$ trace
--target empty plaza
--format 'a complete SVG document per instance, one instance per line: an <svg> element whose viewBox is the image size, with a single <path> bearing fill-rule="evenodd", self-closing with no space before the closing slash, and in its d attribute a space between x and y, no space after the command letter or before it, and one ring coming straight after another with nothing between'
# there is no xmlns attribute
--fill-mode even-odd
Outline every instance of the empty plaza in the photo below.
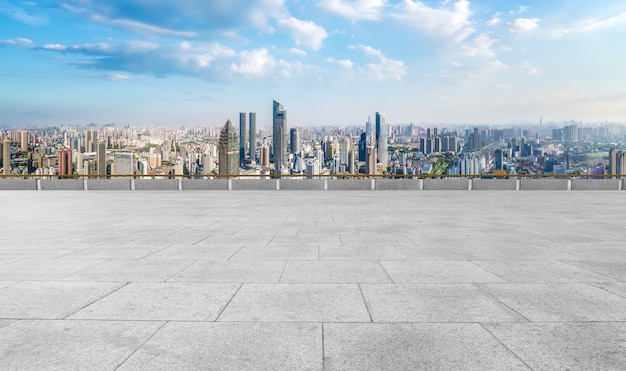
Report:
<svg viewBox="0 0 626 371"><path fill-rule="evenodd" d="M387 370L448 369L485 370L626 369L626 194L621 191L262 191L3 191L0 224L0 370L175 370L205 369L226 370Z"/></svg>

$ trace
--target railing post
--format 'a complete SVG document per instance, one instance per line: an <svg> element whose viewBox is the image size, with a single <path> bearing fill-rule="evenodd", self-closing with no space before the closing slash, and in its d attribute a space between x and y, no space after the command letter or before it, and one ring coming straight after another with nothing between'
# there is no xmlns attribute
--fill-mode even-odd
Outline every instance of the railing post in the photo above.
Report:
<svg viewBox="0 0 626 371"><path fill-rule="evenodd" d="M567 190L570 191L572 190L572 179L570 178L568 178L567 186Z"/></svg>
<svg viewBox="0 0 626 371"><path fill-rule="evenodd" d="M130 181L130 189L131 191L135 191L135 182L134 178L131 178Z"/></svg>
<svg viewBox="0 0 626 371"><path fill-rule="evenodd" d="M473 178L469 178L468 185L468 191L472 191L473 189Z"/></svg>
<svg viewBox="0 0 626 371"><path fill-rule="evenodd" d="M228 178L227 180L228 190L231 191L232 189L232 179Z"/></svg>
<svg viewBox="0 0 626 371"><path fill-rule="evenodd" d="M324 178L324 183L323 190L326 191L328 190L328 179L326 178Z"/></svg>
<svg viewBox="0 0 626 371"><path fill-rule="evenodd" d="M521 188L521 180L518 176L516 179L516 191L519 191Z"/></svg>
<svg viewBox="0 0 626 371"><path fill-rule="evenodd" d="M83 178L83 190L87 191L88 189L88 181L86 177L84 180Z"/></svg>
<svg viewBox="0 0 626 371"><path fill-rule="evenodd" d="M178 187L178 190L181 191L182 191L182 178L179 178L177 183Z"/></svg>
<svg viewBox="0 0 626 371"><path fill-rule="evenodd" d="M280 179L277 178L276 181L275 188L278 192L280 189Z"/></svg>
<svg viewBox="0 0 626 371"><path fill-rule="evenodd" d="M375 190L376 188L376 178L372 178L371 181L371 190Z"/></svg>
<svg viewBox="0 0 626 371"><path fill-rule="evenodd" d="M41 191L41 179L37 178L39 179L36 179L36 187L37 191Z"/></svg>

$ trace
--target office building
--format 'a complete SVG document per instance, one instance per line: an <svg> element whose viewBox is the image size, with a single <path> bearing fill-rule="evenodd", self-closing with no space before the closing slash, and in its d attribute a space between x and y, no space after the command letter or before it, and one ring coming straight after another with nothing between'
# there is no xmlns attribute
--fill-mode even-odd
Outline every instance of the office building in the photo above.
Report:
<svg viewBox="0 0 626 371"><path fill-rule="evenodd" d="M367 139L367 135L366 133L362 133L360 137L360 139L358 143L358 160L361 161L365 161L366 157Z"/></svg>
<svg viewBox="0 0 626 371"><path fill-rule="evenodd" d="M112 175L135 175L135 168L134 157L133 153L127 152L115 152L113 156L113 168Z"/></svg>
<svg viewBox="0 0 626 371"><path fill-rule="evenodd" d="M371 175L377 174L376 173L376 153L375 149L371 146L366 147L366 174Z"/></svg>
<svg viewBox="0 0 626 371"><path fill-rule="evenodd" d="M376 125L375 140L377 151L378 162L386 166L388 162L388 152L387 141L388 129L386 121L386 115L380 112L376 112Z"/></svg>
<svg viewBox="0 0 626 371"><path fill-rule="evenodd" d="M300 152L300 136L299 132L297 128L291 128L290 131L290 152L294 154Z"/></svg>
<svg viewBox="0 0 626 371"><path fill-rule="evenodd" d="M96 161L97 169L97 174L100 175L106 175L107 173L106 150L106 143L104 142L99 142L97 145L97 157Z"/></svg>
<svg viewBox="0 0 626 371"><path fill-rule="evenodd" d="M58 152L57 158L58 168L58 175L65 176L72 175L72 149L65 149L67 150L62 150Z"/></svg>
<svg viewBox="0 0 626 371"><path fill-rule="evenodd" d="M220 133L219 146L219 175L239 175L239 150L238 135L229 118Z"/></svg>
<svg viewBox="0 0 626 371"><path fill-rule="evenodd" d="M245 111L239 114L239 159L240 167L244 167L246 158L246 145L248 141L247 134L246 115Z"/></svg>
<svg viewBox="0 0 626 371"><path fill-rule="evenodd" d="M250 162L253 166L256 162L256 112L249 112L249 144Z"/></svg>
<svg viewBox="0 0 626 371"><path fill-rule="evenodd" d="M282 104L274 100L273 103L273 136L272 140L273 150L273 159L275 166L275 174L281 174L283 169L287 169L287 113Z"/></svg>
<svg viewBox="0 0 626 371"><path fill-rule="evenodd" d="M20 134L20 144L21 150L22 152L26 152L28 151L29 139L29 132L27 131L21 131Z"/></svg>
<svg viewBox="0 0 626 371"><path fill-rule="evenodd" d="M3 156L3 170L4 174L8 174L12 172L11 163L11 141L7 138L5 138L3 142L2 150Z"/></svg>
<svg viewBox="0 0 626 371"><path fill-rule="evenodd" d="M613 175L621 175L626 174L626 154L622 151L618 151L614 148L609 150L609 170L608 174Z"/></svg>

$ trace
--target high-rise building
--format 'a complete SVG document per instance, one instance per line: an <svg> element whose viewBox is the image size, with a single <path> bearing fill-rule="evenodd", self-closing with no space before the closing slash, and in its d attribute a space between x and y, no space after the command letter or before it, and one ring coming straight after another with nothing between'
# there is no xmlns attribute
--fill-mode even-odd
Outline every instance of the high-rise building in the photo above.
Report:
<svg viewBox="0 0 626 371"><path fill-rule="evenodd" d="M106 143L104 142L99 142L97 146L97 157L96 161L97 169L97 174L100 175L106 175L107 173L106 151Z"/></svg>
<svg viewBox="0 0 626 371"><path fill-rule="evenodd" d="M4 174L8 174L11 173L12 168L11 167L11 141L7 138L5 138L2 144L3 162L3 170Z"/></svg>
<svg viewBox="0 0 626 371"><path fill-rule="evenodd" d="M494 170L503 170L504 162L503 150L501 149L496 149L495 152L495 164Z"/></svg>
<svg viewBox="0 0 626 371"><path fill-rule="evenodd" d="M291 128L290 131L290 152L294 154L300 152L300 136L299 132L297 128Z"/></svg>
<svg viewBox="0 0 626 371"><path fill-rule="evenodd" d="M341 140L340 145L340 153L341 159L340 163L342 164L349 165L349 154L352 150L352 142L350 137L345 137Z"/></svg>
<svg viewBox="0 0 626 371"><path fill-rule="evenodd" d="M358 144L358 160L361 161L365 161L366 157L367 139L367 135L366 133L362 133Z"/></svg>
<svg viewBox="0 0 626 371"><path fill-rule="evenodd" d="M366 174L371 175L377 174L376 173L376 153L375 149L371 146L366 147Z"/></svg>
<svg viewBox="0 0 626 371"><path fill-rule="evenodd" d="M259 161L261 166L269 166L270 164L270 151L269 146L265 145L264 145L260 147L259 154Z"/></svg>
<svg viewBox="0 0 626 371"><path fill-rule="evenodd" d="M113 156L113 168L112 175L135 175L135 168L134 157L133 153L129 152L115 152Z"/></svg>
<svg viewBox="0 0 626 371"><path fill-rule="evenodd" d="M241 112L239 116L239 157L240 167L244 167L246 158L246 151L247 135L246 114L245 112Z"/></svg>
<svg viewBox="0 0 626 371"><path fill-rule="evenodd" d="M470 135L469 140L469 150L471 151L475 151L479 150L482 146L482 137L480 133L479 132L478 128L474 128L473 133Z"/></svg>
<svg viewBox="0 0 626 371"><path fill-rule="evenodd" d="M57 160L58 164L58 175L65 176L72 175L72 149L65 149L67 150L62 150L58 152L58 156Z"/></svg>
<svg viewBox="0 0 626 371"><path fill-rule="evenodd" d="M388 129L386 121L386 115L380 112L376 112L376 131L375 135L376 139L377 154L378 162L386 166L388 162L388 154L387 141Z"/></svg>
<svg viewBox="0 0 626 371"><path fill-rule="evenodd" d="M608 174L615 175L621 175L626 174L626 154L622 151L618 151L613 147L609 152L609 169Z"/></svg>
<svg viewBox="0 0 626 371"><path fill-rule="evenodd" d="M249 144L250 160L251 164L256 164L256 112L249 112L249 126L250 124L249 133Z"/></svg>
<svg viewBox="0 0 626 371"><path fill-rule="evenodd" d="M27 131L21 131L20 134L20 141L21 151L24 152L28 151L29 139L29 132Z"/></svg>
<svg viewBox="0 0 626 371"><path fill-rule="evenodd" d="M273 150L273 159L275 166L276 174L282 173L282 169L287 167L287 113L282 104L274 100L273 103L273 136L272 140Z"/></svg>
<svg viewBox="0 0 626 371"><path fill-rule="evenodd" d="M239 150L238 135L229 118L220 133L219 146L219 175L239 175Z"/></svg>

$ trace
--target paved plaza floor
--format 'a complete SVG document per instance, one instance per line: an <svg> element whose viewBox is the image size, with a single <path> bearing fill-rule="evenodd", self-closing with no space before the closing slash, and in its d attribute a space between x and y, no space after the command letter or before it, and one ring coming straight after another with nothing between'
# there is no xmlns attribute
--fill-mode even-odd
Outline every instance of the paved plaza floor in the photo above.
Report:
<svg viewBox="0 0 626 371"><path fill-rule="evenodd" d="M626 370L626 192L508 191L101 191L3 191L0 231L0 370L423 370Z"/></svg>

